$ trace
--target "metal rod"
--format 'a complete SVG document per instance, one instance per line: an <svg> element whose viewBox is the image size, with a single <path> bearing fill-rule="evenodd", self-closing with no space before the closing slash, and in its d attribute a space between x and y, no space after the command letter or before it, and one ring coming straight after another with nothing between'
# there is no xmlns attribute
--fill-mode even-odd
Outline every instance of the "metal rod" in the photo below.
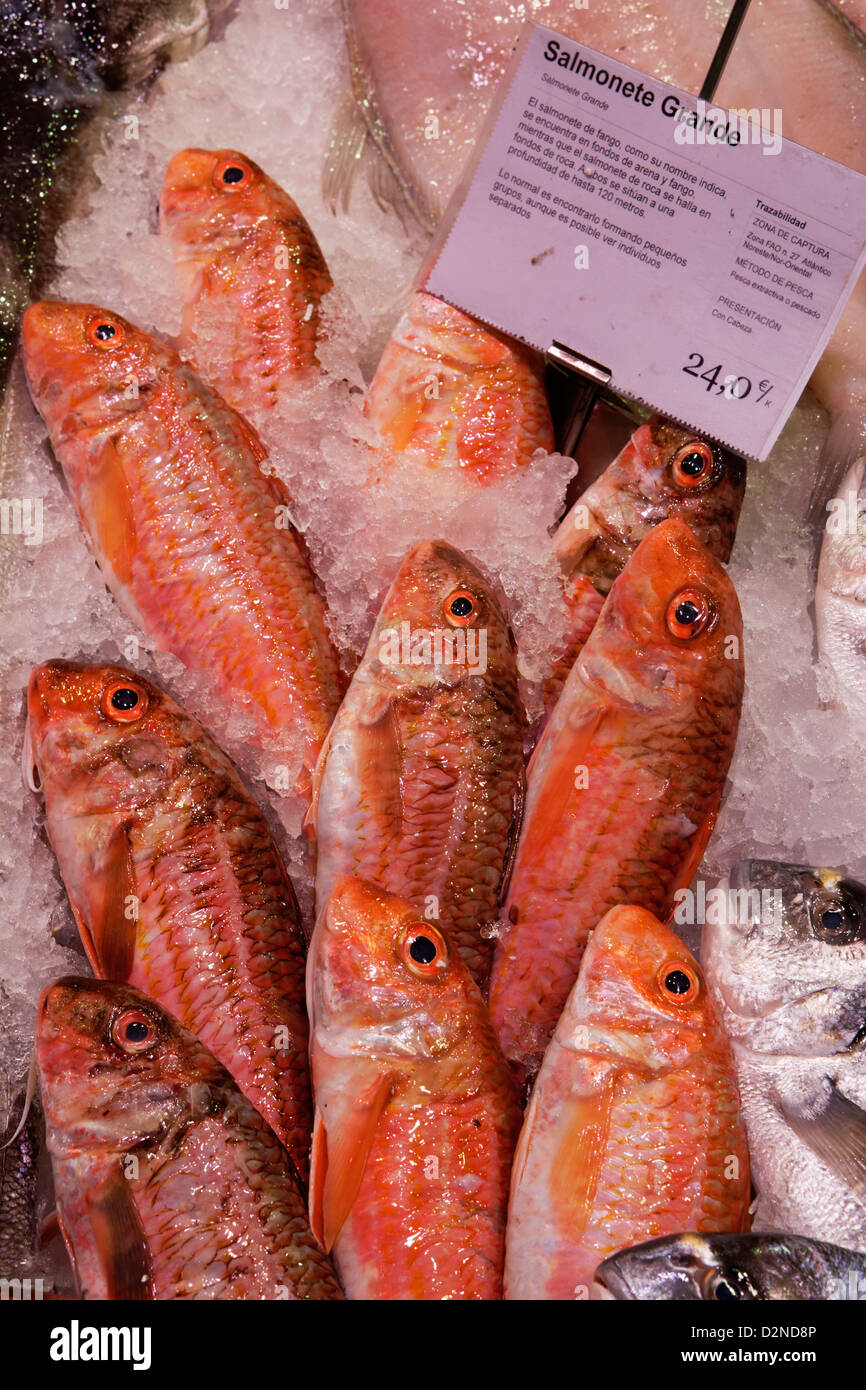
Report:
<svg viewBox="0 0 866 1390"><path fill-rule="evenodd" d="M750 2L750 0L734 0L734 2L699 95L700 99L708 102L712 101Z"/></svg>

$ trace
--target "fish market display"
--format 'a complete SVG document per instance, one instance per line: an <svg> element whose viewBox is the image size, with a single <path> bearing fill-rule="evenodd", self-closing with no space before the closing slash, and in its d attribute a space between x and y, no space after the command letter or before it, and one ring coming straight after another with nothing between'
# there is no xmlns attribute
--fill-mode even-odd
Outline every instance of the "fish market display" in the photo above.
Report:
<svg viewBox="0 0 866 1390"><path fill-rule="evenodd" d="M746 464L739 456L657 414L638 427L620 453L579 498L557 529L553 544L563 572L564 600L569 612L569 627L563 647L554 654L554 670L546 691L548 708L555 702L567 674L594 625L605 596L634 549L653 526L673 515L684 521L715 557L726 564L730 556L746 485Z"/></svg>
<svg viewBox="0 0 866 1390"><path fill-rule="evenodd" d="M793 1235L707 1234L688 1233L657 1239L621 1252L605 1260L596 1271L591 1297L636 1300L746 1301L753 1300L833 1300L862 1299L866 1278L866 1258L854 1251Z"/></svg>
<svg viewBox="0 0 866 1390"><path fill-rule="evenodd" d="M713 362L703 341L664 345L664 300L653 332L613 284L606 313L643 344L648 376L704 357L690 384L694 430L603 391L572 458L552 451L574 419L574 381L505 333L508 305L487 326L424 292L437 222L471 163L521 24L534 19L692 93L700 91L733 3L434 0L415 8L389 0L117 0L19 0L0 34L0 185L0 765L0 1146L29 1104L35 1032L42 1093L0 1157L0 1298L179 1299L861 1301L866 1270L866 799L862 796L866 277L856 289L768 459L748 466L703 433L701 403L734 371L730 419L772 401L791 356L790 327L779 327L778 354L750 350L745 307L730 319L748 359ZM765 155L782 134L866 174L864 0L751 0L713 102L762 116ZM611 173L645 170L614 151L616 112L598 83L577 93L583 168L570 164L561 69L539 94L540 160L526 154L517 187L545 199L541 167L561 136L555 218L653 247L620 225ZM665 148L627 154L665 163L674 244L658 244L688 299L702 293L686 222L724 214L725 189L704 180L705 208L689 197L705 156L679 119ZM546 242L545 208L532 204L538 239L524 277L557 275L580 351L586 278ZM815 288L821 235L808 225L788 268ZM770 304L784 248L772 245L758 238ZM706 1314L707 1335L733 1331L733 1319Z"/></svg>
<svg viewBox="0 0 866 1390"><path fill-rule="evenodd" d="M832 681L831 695L837 702L866 716L866 461L866 457L858 460L843 479L837 496L829 502L816 586L815 607L819 653Z"/></svg>
<svg viewBox="0 0 866 1390"><path fill-rule="evenodd" d="M125 985L66 977L44 991L37 1023L37 1055L61 1226L83 1298L119 1300L210 1299L337 1299L342 1296L332 1268L310 1232L300 1188L280 1144L213 1055L175 1019L138 990Z"/></svg>
<svg viewBox="0 0 866 1390"><path fill-rule="evenodd" d="M419 917L412 905L350 877L339 880L316 925L308 963L308 1000L316 1110L310 1190L312 1229L330 1251L349 1299L425 1300L485 1300L501 1298L508 1176L521 1116L516 1094L480 995L458 953L435 923Z"/></svg>
<svg viewBox="0 0 866 1390"><path fill-rule="evenodd" d="M288 756L297 754L296 783L299 795L308 795L312 768L340 698L339 668L326 628L324 608L301 541L290 524L287 498L263 470L267 457L255 433L163 343L116 315L93 306L43 302L28 309L23 326L24 362L33 399L44 418L90 544L105 579L125 611L156 643L217 683L227 695L240 694Z"/></svg>
<svg viewBox="0 0 866 1390"><path fill-rule="evenodd" d="M173 158L166 172L161 201L161 225L171 240L185 304L181 342L208 381L230 405L247 415L272 405L280 392L315 367L321 298L332 288L331 276L314 235L294 200L245 155L233 150L186 149Z"/></svg>
<svg viewBox="0 0 866 1390"><path fill-rule="evenodd" d="M675 890L690 884L711 833L736 739L744 679L741 618L736 593L724 569L681 520L671 518L650 530L613 586L600 616L570 675L530 763L524 819L505 906L506 930L497 945L490 987L490 1008L504 1052L525 1075L534 1073L576 976L587 935L610 907L631 902L664 918L672 912Z"/></svg>
<svg viewBox="0 0 866 1390"><path fill-rule="evenodd" d="M304 949L294 893L262 813L247 793L235 769L198 724L152 683L123 668L55 662L34 670L29 687L29 753L45 794L46 826L90 962L98 975L142 988L173 1013L213 1051L287 1147L302 1175L306 1173L311 1119L304 992Z"/></svg>
<svg viewBox="0 0 866 1390"><path fill-rule="evenodd" d="M415 293L386 346L369 390L366 412L385 442L385 454L416 456L425 468L455 470L482 487L529 462L537 450L553 451L553 428L542 379L534 354L443 301L423 292Z"/></svg>
<svg viewBox="0 0 866 1390"><path fill-rule="evenodd" d="M727 907L704 926L702 955L734 1052L758 1198L753 1225L756 1230L784 1230L866 1252L866 973L866 887L832 870L757 860L739 862L722 885Z"/></svg>
<svg viewBox="0 0 866 1390"><path fill-rule="evenodd" d="M466 557L441 541L418 545L404 561L386 597L367 648L331 730L317 771L314 812L317 849L316 901L322 910L338 877L353 873L411 901L418 913L434 921L459 949L478 984L486 984L505 863L523 795L523 715L519 700L514 646L505 616L489 583Z"/></svg>

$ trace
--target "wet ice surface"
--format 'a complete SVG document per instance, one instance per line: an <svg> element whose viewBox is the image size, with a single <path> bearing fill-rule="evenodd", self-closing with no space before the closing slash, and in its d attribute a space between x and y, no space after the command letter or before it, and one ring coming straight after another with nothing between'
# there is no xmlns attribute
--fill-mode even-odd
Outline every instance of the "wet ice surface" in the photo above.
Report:
<svg viewBox="0 0 866 1390"><path fill-rule="evenodd" d="M245 0L224 38L188 63L169 68L148 96L105 125L94 167L101 184L62 234L56 296L96 301L170 337L179 330L180 310L169 245L157 235L156 208L166 163L184 145L239 148L260 164L296 198L322 245L338 289L325 304L331 337L322 355L328 379L285 401L278 417L257 422L271 447L273 467L286 479L331 607L334 636L348 665L361 652L384 590L407 549L419 539L443 536L463 548L498 582L507 598L519 643L524 692L533 713L548 651L557 634L556 574L546 535L558 516L573 464L553 456L481 495L444 480L423 488L410 467L371 482L371 436L360 412L361 387L405 301L425 246L421 232L379 209L360 178L349 211L334 218L321 201L320 176L330 126L347 74L336 1L286 10ZM19 373L7 398L3 495L44 499L44 542L32 546L8 537L15 577L0 578L0 693L6 777L0 779L1 879L0 970L13 1020L0 1042L0 1064L14 1076L27 1070L32 1012L42 986L64 972L85 970L80 952L56 944L50 926L73 937L62 887L42 830L40 804L18 775L25 681L33 664L56 657L126 662L154 678L208 727L241 768L270 817L308 913L311 901L296 804L265 785L274 771L249 743L247 715L216 705L204 680L191 678L172 657L154 654L102 585ZM854 729L844 713L820 708L812 663L811 538L800 525L826 424L808 397L793 417L769 463L753 466L732 566L746 623L746 705L728 795L701 874L708 878L746 854L820 860L866 877L866 808Z"/></svg>

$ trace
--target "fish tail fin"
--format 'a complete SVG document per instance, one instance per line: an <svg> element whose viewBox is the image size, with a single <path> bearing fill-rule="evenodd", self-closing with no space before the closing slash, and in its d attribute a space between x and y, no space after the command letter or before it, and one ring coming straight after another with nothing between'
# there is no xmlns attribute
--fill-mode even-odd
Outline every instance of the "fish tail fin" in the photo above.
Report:
<svg viewBox="0 0 866 1390"><path fill-rule="evenodd" d="M344 212L348 210L352 186L368 142L368 134L362 114L352 91L348 90L344 95L334 118L329 137L322 175L322 196L334 215L339 209Z"/></svg>
<svg viewBox="0 0 866 1390"><path fill-rule="evenodd" d="M833 419L830 431L819 459L815 480L809 501L807 521L822 536L826 525L828 504L836 494L839 484L858 458L866 454L866 403L861 402L856 406L844 411Z"/></svg>

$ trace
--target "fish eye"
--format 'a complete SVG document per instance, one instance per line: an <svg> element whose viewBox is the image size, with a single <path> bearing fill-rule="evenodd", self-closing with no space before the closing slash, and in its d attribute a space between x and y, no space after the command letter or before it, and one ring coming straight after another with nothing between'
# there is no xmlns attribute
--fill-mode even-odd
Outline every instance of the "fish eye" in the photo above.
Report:
<svg viewBox="0 0 866 1390"><path fill-rule="evenodd" d="M833 891L824 890L814 893L808 903L808 915L813 934L826 943L844 945L860 939L862 932L861 915L857 903L842 887Z"/></svg>
<svg viewBox="0 0 866 1390"><path fill-rule="evenodd" d="M733 1268L726 1271L711 1270L704 1282L704 1292L707 1299L719 1301L727 1301L747 1299L757 1299L759 1295L747 1273L743 1269Z"/></svg>
<svg viewBox="0 0 866 1390"><path fill-rule="evenodd" d="M475 598L467 589L460 589L451 594L445 602L444 609L446 620L453 626L467 626L478 616L479 608Z"/></svg>
<svg viewBox="0 0 866 1390"><path fill-rule="evenodd" d="M250 171L245 165L236 160L228 160L219 164L215 171L214 178L218 187L231 190L246 187L250 180Z"/></svg>
<svg viewBox="0 0 866 1390"><path fill-rule="evenodd" d="M690 1005L695 1002L700 992L701 986L700 976L695 968L687 962L679 960L672 960L664 964L657 974L657 981L664 998L679 1005Z"/></svg>
<svg viewBox="0 0 866 1390"><path fill-rule="evenodd" d="M686 589L680 592L669 603L666 615L667 630L675 637L682 640L692 640L706 630L714 614L707 596L697 590Z"/></svg>
<svg viewBox="0 0 866 1390"><path fill-rule="evenodd" d="M141 719L147 711L149 702L147 693L143 686L128 680L117 680L109 684L102 693L100 704L102 713L114 723L130 723Z"/></svg>
<svg viewBox="0 0 866 1390"><path fill-rule="evenodd" d="M690 490L703 490L718 478L720 470L714 450L705 441L691 440L676 452L671 461L671 473L673 481L678 487Z"/></svg>
<svg viewBox="0 0 866 1390"><path fill-rule="evenodd" d="M115 319L105 315L92 317L87 326L86 333L87 340L93 345L101 349L113 349L123 341L124 335L123 326Z"/></svg>
<svg viewBox="0 0 866 1390"><path fill-rule="evenodd" d="M140 1009L128 1009L120 1013L111 1023L111 1040L124 1051L133 1055L147 1051L159 1040L159 1032L154 1020Z"/></svg>
<svg viewBox="0 0 866 1390"><path fill-rule="evenodd" d="M448 948L445 939L439 930L428 921L409 923L401 932L398 941L398 955L412 974L423 979L434 979L441 974L448 962Z"/></svg>

